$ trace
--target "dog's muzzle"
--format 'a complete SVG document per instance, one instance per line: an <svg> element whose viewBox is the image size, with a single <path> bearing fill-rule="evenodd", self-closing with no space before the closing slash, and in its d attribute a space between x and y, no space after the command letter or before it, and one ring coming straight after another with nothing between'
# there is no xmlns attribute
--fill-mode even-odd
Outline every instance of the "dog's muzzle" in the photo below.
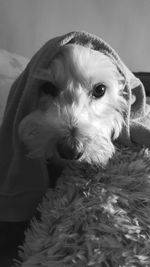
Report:
<svg viewBox="0 0 150 267"><path fill-rule="evenodd" d="M58 141L57 146L57 152L60 158L68 160L79 160L82 156L84 152L84 147L82 143L81 145L81 142L74 140L70 145L66 140L65 141L63 137L62 139Z"/></svg>

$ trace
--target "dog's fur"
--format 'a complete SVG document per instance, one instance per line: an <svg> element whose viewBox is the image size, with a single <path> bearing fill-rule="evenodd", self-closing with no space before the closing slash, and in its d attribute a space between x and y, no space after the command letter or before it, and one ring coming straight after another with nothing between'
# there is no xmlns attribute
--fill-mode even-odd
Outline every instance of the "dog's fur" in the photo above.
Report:
<svg viewBox="0 0 150 267"><path fill-rule="evenodd" d="M123 91L124 85L120 73L115 65L108 56L102 53L83 46L70 44L62 47L51 63L48 71L41 71L38 78L44 81L40 89L39 96L39 103L37 109L23 119L20 124L19 129L19 135L21 139L28 147L30 157L37 158L51 159L56 162L66 164L67 162L74 161L86 162L98 165L105 165L112 156L114 151L114 146L113 141L119 137L124 121L123 113L126 108L126 101L123 95ZM95 89L99 85L100 92Z"/></svg>

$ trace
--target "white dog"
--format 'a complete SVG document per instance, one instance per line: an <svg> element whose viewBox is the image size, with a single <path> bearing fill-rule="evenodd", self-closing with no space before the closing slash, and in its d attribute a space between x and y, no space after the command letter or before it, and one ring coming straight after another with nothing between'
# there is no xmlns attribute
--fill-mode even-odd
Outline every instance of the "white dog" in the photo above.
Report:
<svg viewBox="0 0 150 267"><path fill-rule="evenodd" d="M28 147L30 157L37 158L51 159L57 163L67 164L67 162L86 162L98 165L104 166L112 156L114 152L114 140L118 138L124 123L124 118L123 114L126 107L126 101L123 95L124 85L120 73L115 65L108 56L98 51L93 50L89 48L78 45L69 44L61 48L59 53L55 56L47 71L39 71L37 78L41 80L41 88L39 94L39 99L38 108L22 120L19 127L19 135L21 139Z"/></svg>

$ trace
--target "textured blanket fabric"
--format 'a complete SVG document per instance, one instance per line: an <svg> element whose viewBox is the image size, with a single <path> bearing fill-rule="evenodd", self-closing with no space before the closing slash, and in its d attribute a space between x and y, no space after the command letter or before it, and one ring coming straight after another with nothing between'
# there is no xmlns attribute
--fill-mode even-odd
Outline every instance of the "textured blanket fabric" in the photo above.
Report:
<svg viewBox="0 0 150 267"><path fill-rule="evenodd" d="M39 208L41 216L39 220L33 219L31 226L26 233L25 243L20 250L20 262L17 262L15 266L20 267L85 267L89 266L98 267L146 267L150 266L150 151L147 149L138 149L140 148L128 149L123 148L118 151L105 170L97 170L86 166L76 169L67 169L58 182L58 186L55 191L49 190L47 194Z"/></svg>
<svg viewBox="0 0 150 267"><path fill-rule="evenodd" d="M18 137L18 125L23 118L36 108L39 94L38 94L41 83L40 79L37 78L40 71L48 71L51 61L57 52L58 53L61 46L67 45L69 43L79 44L84 46L88 46L105 54L114 62L122 76L124 83L124 96L128 103L126 111L124 114L125 124L119 142L129 145L133 142L148 146L150 145L150 137L148 113L148 108L145 101L145 94L143 86L139 79L134 76L124 64L116 52L104 41L100 38L91 34L83 32L72 32L53 39L47 42L35 55L31 60L25 70L15 82L12 87L9 95L2 125L0 131L0 220L9 221L19 221L26 220L31 218L37 205L48 188L49 180L46 167L43 160L36 160L30 159L26 156L26 152ZM135 101L132 105L132 95L135 95Z"/></svg>

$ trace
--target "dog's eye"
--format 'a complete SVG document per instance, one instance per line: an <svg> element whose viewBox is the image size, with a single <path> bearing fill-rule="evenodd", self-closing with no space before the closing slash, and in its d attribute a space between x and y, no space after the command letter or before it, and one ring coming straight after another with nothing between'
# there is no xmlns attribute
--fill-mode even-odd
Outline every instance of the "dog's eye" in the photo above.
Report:
<svg viewBox="0 0 150 267"><path fill-rule="evenodd" d="M58 88L53 85L53 84L49 82L45 82L41 87L41 93L47 95L51 95L49 96L56 97L58 94Z"/></svg>
<svg viewBox="0 0 150 267"><path fill-rule="evenodd" d="M106 88L107 87L103 84L99 84L94 86L92 95L96 98L100 98L101 97L105 94Z"/></svg>

